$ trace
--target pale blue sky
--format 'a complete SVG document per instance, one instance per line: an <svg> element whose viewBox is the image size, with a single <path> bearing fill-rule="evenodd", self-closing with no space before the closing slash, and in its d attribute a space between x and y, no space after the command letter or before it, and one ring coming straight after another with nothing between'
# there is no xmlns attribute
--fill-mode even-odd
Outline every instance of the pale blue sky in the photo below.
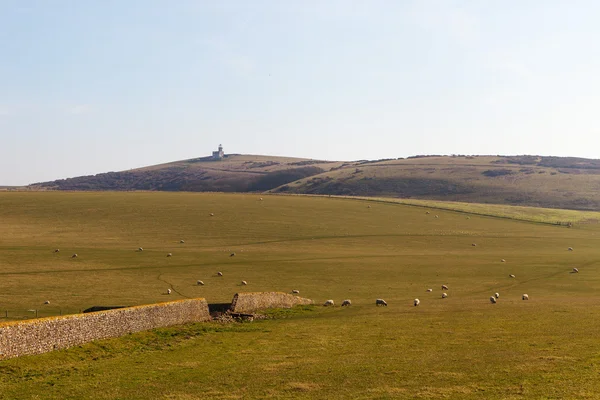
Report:
<svg viewBox="0 0 600 400"><path fill-rule="evenodd" d="M131 168L207 155L221 142L229 153L280 155L336 160L391 158L420 154L536 154L600 158L600 2L595 0L436 0L357 1L349 0L239 1L141 0L0 0L0 185L14 185Z"/></svg>

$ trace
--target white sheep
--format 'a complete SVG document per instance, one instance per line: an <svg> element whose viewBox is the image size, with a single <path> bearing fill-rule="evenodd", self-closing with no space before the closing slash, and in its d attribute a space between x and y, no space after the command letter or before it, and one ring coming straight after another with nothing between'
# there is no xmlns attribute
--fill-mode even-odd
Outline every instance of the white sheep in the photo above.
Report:
<svg viewBox="0 0 600 400"><path fill-rule="evenodd" d="M437 215L435 215L435 218L439 218L439 216Z"/></svg>
<svg viewBox="0 0 600 400"><path fill-rule="evenodd" d="M420 302L421 301L417 298L416 300L415 298L413 302L414 306L419 306Z"/></svg>
<svg viewBox="0 0 600 400"><path fill-rule="evenodd" d="M505 259L501 259L501 263L502 261L503 263L507 261Z"/></svg>
<svg viewBox="0 0 600 400"><path fill-rule="evenodd" d="M447 285L443 285L441 286L442 290L448 290L448 286Z"/></svg>
<svg viewBox="0 0 600 400"><path fill-rule="evenodd" d="M574 273L578 273L579 272L578 268L573 268L572 272Z"/></svg>
<svg viewBox="0 0 600 400"><path fill-rule="evenodd" d="M243 280L241 282L242 285L247 285L247 281Z"/></svg>
<svg viewBox="0 0 600 400"><path fill-rule="evenodd" d="M218 271L217 274L219 276L223 276L223 273L220 271Z"/></svg>
<svg viewBox="0 0 600 400"><path fill-rule="evenodd" d="M259 200L262 201L263 201L263 198L261 196Z"/></svg>
<svg viewBox="0 0 600 400"><path fill-rule="evenodd" d="M204 285L204 282L201 280L197 280L197 285Z"/></svg>
<svg viewBox="0 0 600 400"><path fill-rule="evenodd" d="M388 305L386 301L382 299L376 299L376 306L386 306Z"/></svg>
<svg viewBox="0 0 600 400"><path fill-rule="evenodd" d="M208 215L213 216L214 216L214 213L211 213Z"/></svg>
<svg viewBox="0 0 600 400"><path fill-rule="evenodd" d="M568 251L573 251L573 248L572 247L568 247Z"/></svg>
<svg viewBox="0 0 600 400"><path fill-rule="evenodd" d="M180 244L184 244L186 242L184 240L180 240Z"/></svg>
<svg viewBox="0 0 600 400"><path fill-rule="evenodd" d="M323 305L324 306L334 306L334 301L330 299L331 300L327 300Z"/></svg>
<svg viewBox="0 0 600 400"><path fill-rule="evenodd" d="M57 253L61 251L59 249L55 249L54 252L55 253Z"/></svg>
<svg viewBox="0 0 600 400"><path fill-rule="evenodd" d="M139 252L142 252L143 250L142 246L141 248L140 246L138 249Z"/></svg>
<svg viewBox="0 0 600 400"><path fill-rule="evenodd" d="M528 294L523 294L522 296L522 300L529 300L529 298Z"/></svg>
<svg viewBox="0 0 600 400"><path fill-rule="evenodd" d="M168 253L167 256L168 257L172 257L172 253Z"/></svg>
<svg viewBox="0 0 600 400"><path fill-rule="evenodd" d="M292 290L292 294L298 294L301 292L298 290Z"/></svg>
<svg viewBox="0 0 600 400"><path fill-rule="evenodd" d="M490 301L492 304L496 304L497 302L496 297L492 296L490 297Z"/></svg>
<svg viewBox="0 0 600 400"><path fill-rule="evenodd" d="M352 304L352 303L350 299L347 299L343 301L341 305L343 307L347 306L351 306Z"/></svg>
<svg viewBox="0 0 600 400"><path fill-rule="evenodd" d="M46 305L50 304L50 302L51 301L47 300L43 303Z"/></svg>
<svg viewBox="0 0 600 400"><path fill-rule="evenodd" d="M497 300L499 298L499 294L497 291L494 295Z"/></svg>
<svg viewBox="0 0 600 400"><path fill-rule="evenodd" d="M509 277L511 278L515 278L515 275L514 274L510 274Z"/></svg>
<svg viewBox="0 0 600 400"><path fill-rule="evenodd" d="M434 290L432 288L428 288L427 291L427 292L431 292Z"/></svg>
<svg viewBox="0 0 600 400"><path fill-rule="evenodd" d="M77 253L76 253L72 255L72 258L77 258L78 257Z"/></svg>
<svg viewBox="0 0 600 400"><path fill-rule="evenodd" d="M369 204L367 208L371 208L371 206Z"/></svg>
<svg viewBox="0 0 600 400"><path fill-rule="evenodd" d="M167 294L170 295L172 291L170 288L168 289L167 290Z"/></svg>
<svg viewBox="0 0 600 400"><path fill-rule="evenodd" d="M475 247L478 245L476 243L472 243L472 246Z"/></svg>
<svg viewBox="0 0 600 400"><path fill-rule="evenodd" d="M426 214L429 215L431 213L428 211L426 211Z"/></svg>
<svg viewBox="0 0 600 400"><path fill-rule="evenodd" d="M445 293L442 293L442 296L441 296L443 299L448 297L447 293L443 292Z"/></svg>

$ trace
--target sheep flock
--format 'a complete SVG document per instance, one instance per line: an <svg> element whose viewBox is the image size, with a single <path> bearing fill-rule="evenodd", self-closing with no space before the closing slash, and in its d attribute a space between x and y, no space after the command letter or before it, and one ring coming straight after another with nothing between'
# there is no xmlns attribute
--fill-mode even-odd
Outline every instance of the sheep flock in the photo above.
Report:
<svg viewBox="0 0 600 400"><path fill-rule="evenodd" d="M441 289L441 299L448 299L449 285L445 283L440 285ZM494 292L489 298L490 304L498 304L500 300L500 296L499 292ZM378 297L375 301L376 306L388 307L387 301ZM328 299L322 305L326 307L334 307L335 303L333 299ZM353 304L350 299L345 299L341 301L341 307L347 307ZM421 305L422 300L418 298L414 298L412 301L413 306L416 307ZM425 306L433 301L432 297L426 296L423 300L425 300ZM195 286L205 286L205 281L198 279ZM521 294L521 300L529 300L529 294ZM236 251L228 250L230 258L236 256ZM578 273L581 271L576 267L572 267L571 273ZM241 286L247 286L248 282L245 280L239 280ZM507 276L511 279L515 279L517 284L516 275L511 273ZM165 294L169 295L173 293L174 289L168 288ZM297 289L293 289L290 293L297 295L301 292ZM140 247L136 248L136 252L144 252L144 248ZM430 294L434 291L430 286L425 292ZM71 258L78 258L79 254L73 252ZM219 271L215 274L219 277L223 277L223 272ZM168 258L173 257L173 253L169 252L165 254ZM574 252L573 247L566 247L569 252ZM186 244L185 240L181 239L179 241L180 244ZM473 242L470 247L477 247L477 243ZM500 260L501 263L506 263L506 259L502 258ZM61 251L57 248L52 251L58 253ZM425 215L431 215L430 211L426 211ZM215 214L211 212L208 216L213 217ZM432 216L437 219L441 217L438 215ZM43 304L50 304L49 299ZM258 201L264 201L261 196ZM371 204L366 207L371 209Z"/></svg>

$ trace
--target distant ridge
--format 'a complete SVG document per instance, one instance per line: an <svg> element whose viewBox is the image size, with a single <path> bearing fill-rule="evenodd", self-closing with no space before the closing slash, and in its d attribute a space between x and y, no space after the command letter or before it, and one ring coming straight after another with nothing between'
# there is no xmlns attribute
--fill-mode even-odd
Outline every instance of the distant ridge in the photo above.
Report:
<svg viewBox="0 0 600 400"><path fill-rule="evenodd" d="M330 161L284 157L232 154L216 160L211 157L203 157L157 165L127 171L106 173L33 184L27 187L32 190L99 190L128 191L132 190L175 191L266 192L279 193L393 197L516 205L600 211L600 160L569 157L524 156L431 156L425 155L394 159L347 161Z"/></svg>

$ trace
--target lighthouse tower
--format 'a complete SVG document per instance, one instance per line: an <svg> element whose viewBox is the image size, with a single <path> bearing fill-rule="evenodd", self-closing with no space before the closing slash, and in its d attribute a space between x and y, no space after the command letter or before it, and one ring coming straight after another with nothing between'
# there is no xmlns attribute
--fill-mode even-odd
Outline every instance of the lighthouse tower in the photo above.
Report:
<svg viewBox="0 0 600 400"><path fill-rule="evenodd" d="M224 157L224 153L222 144L219 144L218 149L218 151L213 151L212 154L212 159L215 160L222 160Z"/></svg>

